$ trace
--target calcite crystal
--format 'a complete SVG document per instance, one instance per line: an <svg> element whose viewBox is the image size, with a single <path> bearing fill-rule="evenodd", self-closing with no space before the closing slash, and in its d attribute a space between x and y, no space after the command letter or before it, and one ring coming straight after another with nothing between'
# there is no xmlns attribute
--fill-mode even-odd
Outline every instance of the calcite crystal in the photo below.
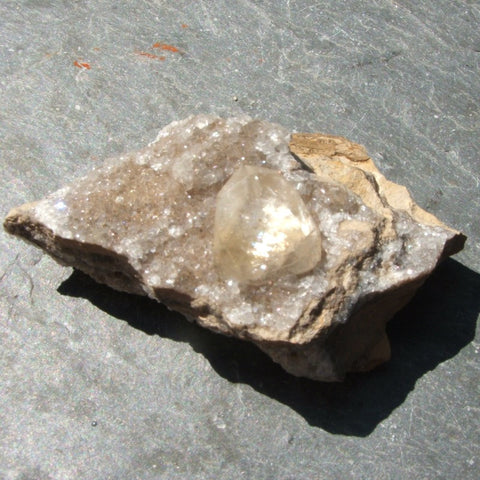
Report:
<svg viewBox="0 0 480 480"><path fill-rule="evenodd" d="M271 169L242 165L232 176L222 188L217 196L214 229L214 257L217 269L225 280L235 280L241 283L260 284L288 274L301 274L312 270L321 258L321 240L318 228L297 190L276 171Z"/></svg>
<svg viewBox="0 0 480 480"><path fill-rule="evenodd" d="M117 290L150 296L214 331L252 341L292 374L327 381L341 380L347 371L367 370L388 359L390 354L384 325L410 298L442 259L462 249L466 238L414 204L406 188L388 181L376 168L364 148L340 137L317 134L291 134L282 127L245 116L227 119L201 114L166 126L153 143L139 151L109 160L83 178L37 202L12 209L4 223L6 230L35 244L63 264L72 266Z"/></svg>

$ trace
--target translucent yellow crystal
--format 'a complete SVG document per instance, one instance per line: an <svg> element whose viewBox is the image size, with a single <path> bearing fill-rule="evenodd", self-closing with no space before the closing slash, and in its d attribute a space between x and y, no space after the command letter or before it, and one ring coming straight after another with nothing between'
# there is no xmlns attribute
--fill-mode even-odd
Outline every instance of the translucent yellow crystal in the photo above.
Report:
<svg viewBox="0 0 480 480"><path fill-rule="evenodd" d="M258 285L283 275L292 274L303 274L313 269L318 263L321 257L321 242L318 228L297 190L276 171L267 168L251 166L241 166L230 178L217 195L214 231L214 257L217 270L222 278L235 280L241 283Z"/></svg>

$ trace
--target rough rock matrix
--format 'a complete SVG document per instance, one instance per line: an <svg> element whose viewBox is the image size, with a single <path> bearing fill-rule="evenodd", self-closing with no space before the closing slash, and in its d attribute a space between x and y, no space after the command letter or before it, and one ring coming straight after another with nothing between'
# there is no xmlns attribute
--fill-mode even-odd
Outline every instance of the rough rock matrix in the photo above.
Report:
<svg viewBox="0 0 480 480"><path fill-rule="evenodd" d="M72 266L116 289L152 297L215 331L252 341L292 374L327 381L341 380L346 372L370 369L389 358L390 352L384 324L406 303L442 259L462 249L466 238L417 206L405 188L388 181L379 173L363 147L340 137L317 134L291 134L282 127L245 116L227 119L201 114L167 125L152 144L141 150L109 160L87 176L37 202L13 209L4 221L6 230L39 246L62 264Z"/></svg>

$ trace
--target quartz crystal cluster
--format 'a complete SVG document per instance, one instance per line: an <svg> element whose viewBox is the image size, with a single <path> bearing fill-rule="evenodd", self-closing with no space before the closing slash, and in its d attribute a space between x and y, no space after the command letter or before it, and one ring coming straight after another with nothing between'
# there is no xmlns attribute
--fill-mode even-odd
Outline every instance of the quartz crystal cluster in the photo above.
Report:
<svg viewBox="0 0 480 480"><path fill-rule="evenodd" d="M59 262L79 269L101 282L123 291L147 295L188 316L207 328L254 342L291 373L319 380L341 380L347 371L368 369L389 358L389 347L385 332L386 321L410 299L441 259L461 249L466 238L421 209L413 201L405 188L384 179L362 147L340 137L317 134L291 134L280 126L245 116L225 119L210 115L198 115L170 124L161 131L155 141L139 151L112 158L86 176L43 199L11 210L5 221L4 228L44 249Z"/></svg>

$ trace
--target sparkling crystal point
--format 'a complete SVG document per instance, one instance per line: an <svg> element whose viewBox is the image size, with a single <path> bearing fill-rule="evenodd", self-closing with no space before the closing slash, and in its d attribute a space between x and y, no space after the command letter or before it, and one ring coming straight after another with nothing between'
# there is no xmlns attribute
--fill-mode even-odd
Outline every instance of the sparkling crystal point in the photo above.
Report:
<svg viewBox="0 0 480 480"><path fill-rule="evenodd" d="M279 172L267 168L252 166L242 166L233 174L220 191L217 197L214 230L214 257L218 272L225 279L231 279L248 284L260 284L283 275L305 273L313 269L321 259L321 243L319 230L301 197L294 187L283 178Z"/></svg>

